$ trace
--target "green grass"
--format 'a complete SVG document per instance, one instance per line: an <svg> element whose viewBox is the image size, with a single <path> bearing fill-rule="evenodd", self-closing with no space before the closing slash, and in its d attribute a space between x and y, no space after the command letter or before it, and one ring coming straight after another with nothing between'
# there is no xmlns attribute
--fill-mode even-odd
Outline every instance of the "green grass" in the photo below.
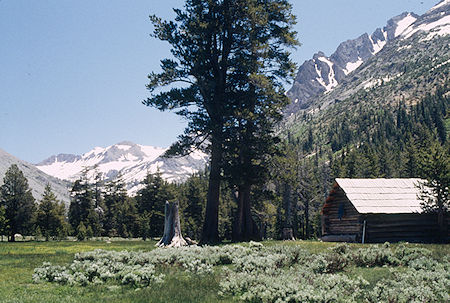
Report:
<svg viewBox="0 0 450 303"><path fill-rule="evenodd" d="M50 262L54 264L66 264L71 262L75 253L100 249L114 250L118 251L125 250L153 250L155 241L123 241L108 243L99 241L69 242L63 242L20 242L14 243L0 242L0 302L110 302L220 302L217 293L219 286L219 275L209 279L191 278L186 274L172 271L167 273L165 283L146 289L136 290L126 287L91 286L83 287L62 286L52 283L35 284L32 280L32 275L36 267L41 266L43 262Z"/></svg>
<svg viewBox="0 0 450 303"><path fill-rule="evenodd" d="M122 302L231 302L232 298L219 298L217 294L221 277L220 271L206 277L197 277L172 269L167 268L165 282L148 288L135 290L127 287L95 286L82 287L64 286L52 283L35 284L32 280L33 269L39 266L45 261L55 264L66 264L72 261L75 253L89 251L96 249L146 251L154 249L155 241L121 241L109 243L98 241L74 242L65 241L61 242L20 242L14 243L0 242L0 302ZM390 278L393 274L388 268L350 268L345 272L350 276L361 276L369 282L372 286L382 279ZM305 249L313 254L323 252L336 244L314 241L266 241L263 245L298 245ZM432 250L435 257L441 258L449 255L450 245L418 245ZM359 244L351 244L356 248L363 246Z"/></svg>

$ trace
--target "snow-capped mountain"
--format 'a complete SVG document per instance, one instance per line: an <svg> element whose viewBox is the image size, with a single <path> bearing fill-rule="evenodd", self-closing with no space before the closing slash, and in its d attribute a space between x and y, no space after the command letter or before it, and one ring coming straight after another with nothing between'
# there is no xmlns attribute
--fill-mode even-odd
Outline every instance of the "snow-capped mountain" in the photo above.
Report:
<svg viewBox="0 0 450 303"><path fill-rule="evenodd" d="M320 120L320 124L333 124L332 120L343 113L352 113L357 117L357 112L363 108L366 113L375 108L390 111L395 106L402 104L408 106L416 104L429 94L433 94L438 90L448 90L450 58L450 0L444 0L419 17L412 15L416 19L413 23L393 21L397 26L392 40L388 40L381 50L369 58L347 76L339 80L337 85L325 93L325 87L316 95L311 95L302 103L302 107L291 107L292 113L286 116L280 128L281 131L288 129L291 134L305 128L305 113L315 117ZM331 61L332 58L324 58ZM397 24L402 24L401 28Z"/></svg>
<svg viewBox="0 0 450 303"><path fill-rule="evenodd" d="M180 182L185 180L192 174L204 169L207 162L207 155L200 151L196 151L187 156L181 157L166 158L162 156L167 149L158 147L140 145L125 141L105 148L101 147L96 147L90 151L80 156L76 155L60 154L56 156L52 156L36 165L40 170L50 175L64 180L73 181L79 178L83 170L87 168L91 169L91 174L94 174L94 167L97 172L101 173L104 179L113 179L120 175L127 185L128 194L134 195L141 187L140 183L148 173L154 173L158 171L162 174L162 177L170 182Z"/></svg>
<svg viewBox="0 0 450 303"><path fill-rule="evenodd" d="M380 52L387 43L399 36L412 24L417 20L418 16L410 12L405 12L400 15L390 19L385 27L376 29L370 36L366 33L355 39L346 41L340 44L337 49L332 55L328 57L322 52L315 54L312 59L304 62L300 67L292 88L286 93L292 102L285 110L286 115L292 114L302 109L308 108L311 99L319 95L330 92L345 78L370 58Z"/></svg>
<svg viewBox="0 0 450 303"><path fill-rule="evenodd" d="M422 42L432 39L437 36L443 37L450 34L450 0L443 0L436 5L423 15L419 16L410 12L406 12L389 20L385 27L376 29L370 36L366 33L356 39L343 42L329 58L322 51L315 54L312 59L304 62L300 67L292 88L286 93L292 102L284 111L286 116L290 116L302 110L309 110L316 99L328 94L335 89L339 84L353 81L355 70L363 68L364 64L372 58L377 57L383 52L387 45L394 44L400 41L404 41L404 47L409 48L415 43L414 38L419 35ZM391 75L387 78L381 78L376 81L390 81L399 75Z"/></svg>

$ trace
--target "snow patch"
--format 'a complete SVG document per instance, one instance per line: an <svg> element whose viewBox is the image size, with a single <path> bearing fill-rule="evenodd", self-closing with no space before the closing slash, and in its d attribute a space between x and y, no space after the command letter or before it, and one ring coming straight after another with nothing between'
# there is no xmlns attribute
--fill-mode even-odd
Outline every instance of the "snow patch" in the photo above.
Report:
<svg viewBox="0 0 450 303"><path fill-rule="evenodd" d="M405 45L397 48L397 51L399 51L412 48L412 45L408 44L410 45Z"/></svg>
<svg viewBox="0 0 450 303"><path fill-rule="evenodd" d="M319 57L318 59L323 62L327 64L329 68L328 81L329 85L324 85L326 92L332 91L331 90L338 85L338 83L335 77L335 75L333 67L334 64L326 58L324 57Z"/></svg>
<svg viewBox="0 0 450 303"><path fill-rule="evenodd" d="M397 27L396 27L394 36L396 37L400 35L413 23L418 19L414 17L410 14L408 14L408 15L397 23Z"/></svg>
<svg viewBox="0 0 450 303"><path fill-rule="evenodd" d="M374 43L371 38L370 41L371 39L373 47L374 51L371 53L374 55L378 53L386 44L387 43L385 39L384 41L379 40L375 43Z"/></svg>
<svg viewBox="0 0 450 303"><path fill-rule="evenodd" d="M450 0L443 0L443 1L439 3L430 9L430 11L435 10L446 5L450 4Z"/></svg>
<svg viewBox="0 0 450 303"><path fill-rule="evenodd" d="M327 86L324 80L323 79L319 69L318 68L317 64L315 64L315 68L316 72L317 73L319 77L316 78L316 79L319 83L321 85L324 87L326 87Z"/></svg>
<svg viewBox="0 0 450 303"><path fill-rule="evenodd" d="M450 15L448 15L434 22L427 24L423 24L416 27L410 27L402 33L403 38L407 39L417 32L420 31L429 31L433 30L433 32L429 34L434 35L438 35L442 36L450 34Z"/></svg>
<svg viewBox="0 0 450 303"><path fill-rule="evenodd" d="M387 83L401 76L402 74L403 73L398 73L398 74L391 76L392 75L388 75L382 78L374 79L369 79L361 83L364 89L368 89L382 85L383 83Z"/></svg>
<svg viewBox="0 0 450 303"><path fill-rule="evenodd" d="M448 59L448 60L439 64L432 68L432 70L434 70L450 63L450 59Z"/></svg>
<svg viewBox="0 0 450 303"><path fill-rule="evenodd" d="M345 69L343 70L345 74L346 75L347 75L358 68L363 62L363 61L359 56L358 59L356 62L348 62L346 65Z"/></svg>
<svg viewBox="0 0 450 303"><path fill-rule="evenodd" d="M138 145L143 153L146 155L146 161L152 161L161 156L166 152L167 148L165 148L149 146Z"/></svg>

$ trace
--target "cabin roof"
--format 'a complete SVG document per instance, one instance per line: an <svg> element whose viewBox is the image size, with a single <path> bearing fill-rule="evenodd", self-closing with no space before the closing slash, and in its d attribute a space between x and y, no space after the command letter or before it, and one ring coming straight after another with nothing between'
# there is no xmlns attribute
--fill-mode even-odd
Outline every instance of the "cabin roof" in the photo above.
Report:
<svg viewBox="0 0 450 303"><path fill-rule="evenodd" d="M368 213L418 213L422 212L421 201L418 197L420 190L417 186L420 181L424 181L416 178L406 179L355 179L336 178L336 182L359 213L365 214Z"/></svg>

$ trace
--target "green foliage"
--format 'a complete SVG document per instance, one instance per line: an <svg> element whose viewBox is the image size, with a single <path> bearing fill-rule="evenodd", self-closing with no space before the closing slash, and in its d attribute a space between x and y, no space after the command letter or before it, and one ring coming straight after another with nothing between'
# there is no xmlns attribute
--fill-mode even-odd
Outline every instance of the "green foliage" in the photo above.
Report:
<svg viewBox="0 0 450 303"><path fill-rule="evenodd" d="M144 187L138 191L136 198L136 207L140 217L139 221L141 225L141 236L145 237L157 237L163 235L164 223L164 212L165 202L175 199L175 185L171 184L164 180L159 172L153 175L149 173L142 182ZM148 226L145 220L148 220Z"/></svg>
<svg viewBox="0 0 450 303"><path fill-rule="evenodd" d="M450 296L448 290L450 288L450 284L448 270L449 270L448 263L444 266L438 266L437 268L425 270L421 269L418 270L410 268L395 275L394 279L384 280L378 283L366 298L368 302L445 302L450 300Z"/></svg>
<svg viewBox="0 0 450 303"><path fill-rule="evenodd" d="M88 177L88 171L86 168L82 173L79 179L74 182L71 191L72 197L69 209L68 216L69 222L73 230L77 232L80 223L91 227L95 235L101 235L101 230L99 208L96 208L95 203L97 201L95 198L95 193Z"/></svg>
<svg viewBox="0 0 450 303"><path fill-rule="evenodd" d="M36 223L38 227L41 234L45 237L47 241L51 238L62 238L67 235L67 228L64 215L65 211L64 204L58 201L49 184L47 184L46 188L41 201L38 207L37 214L37 218Z"/></svg>
<svg viewBox="0 0 450 303"><path fill-rule="evenodd" d="M424 207L429 211L447 211L449 207L450 193L449 195L450 185L450 145L442 146L437 143L434 143L427 148L422 155L422 161L421 161L423 173L426 178L426 182L422 186L422 198L424 202Z"/></svg>
<svg viewBox="0 0 450 303"><path fill-rule="evenodd" d="M203 173L191 176L185 183L179 185L178 190L178 198L180 201L181 225L183 234L189 238L199 240L201 236L201 229L203 221L206 202L206 197L208 182L206 174Z"/></svg>
<svg viewBox="0 0 450 303"><path fill-rule="evenodd" d="M220 277L220 285L217 293L223 297L232 297L238 300L248 302L375 302L385 301L406 302L412 301L431 302L444 302L449 299L448 287L450 282L448 257L439 261L431 257L429 250L406 245L399 245L393 248L387 243L382 246L372 246L356 249L346 244L335 246L323 252L312 254L300 246L278 244L273 246L265 246L260 243L251 242L248 246L234 245L156 249L149 252L110 251L98 250L76 254L73 261L66 266L54 265L46 263L35 269L33 280L37 283L52 282L64 285L92 286L105 284L109 287L119 285L136 288L163 286L174 272L183 271L188 279ZM380 279L372 285L360 276L353 276L346 273L351 267L384 266L395 272L394 278ZM344 265L337 269L335 261L339 258L344 261Z"/></svg>
<svg viewBox="0 0 450 303"><path fill-rule="evenodd" d="M280 238L282 233L281 232L283 228L292 228L294 236L300 238L305 239L314 238L320 236L320 221L318 221L318 212L323 202L323 190L327 191L330 177L326 165L319 165L318 161L311 161L305 158L302 150L296 148L292 143L286 143L283 148L285 153L273 159L272 166L273 182L275 187L274 191L278 199L274 200L277 205L277 230L273 237Z"/></svg>
<svg viewBox="0 0 450 303"><path fill-rule="evenodd" d="M17 233L29 234L34 223L36 210L35 201L33 197L26 178L16 164L13 164L6 172L3 180L3 184L0 188L0 208L3 208L5 212L5 217L8 223L7 227L3 226L9 236L11 241L15 241L14 235Z"/></svg>
<svg viewBox="0 0 450 303"><path fill-rule="evenodd" d="M110 181L106 184L103 199L105 209L103 215L103 224L104 234L111 237L118 236L126 238L138 234L137 226L136 225L137 211L135 203L135 200L128 197L125 184L120 177Z"/></svg>
<svg viewBox="0 0 450 303"><path fill-rule="evenodd" d="M79 241L82 241L86 239L87 235L87 230L82 220L77 227L76 232L76 236ZM92 233L92 228L91 231Z"/></svg>
<svg viewBox="0 0 450 303"><path fill-rule="evenodd" d="M86 229L85 235L87 236L85 238L88 240L92 238L94 234L91 226L89 225ZM80 229L79 232L80 234Z"/></svg>
<svg viewBox="0 0 450 303"><path fill-rule="evenodd" d="M7 227L8 221L6 217L6 212L5 207L4 205L0 205L0 234L2 238L5 233L6 235L7 229Z"/></svg>

